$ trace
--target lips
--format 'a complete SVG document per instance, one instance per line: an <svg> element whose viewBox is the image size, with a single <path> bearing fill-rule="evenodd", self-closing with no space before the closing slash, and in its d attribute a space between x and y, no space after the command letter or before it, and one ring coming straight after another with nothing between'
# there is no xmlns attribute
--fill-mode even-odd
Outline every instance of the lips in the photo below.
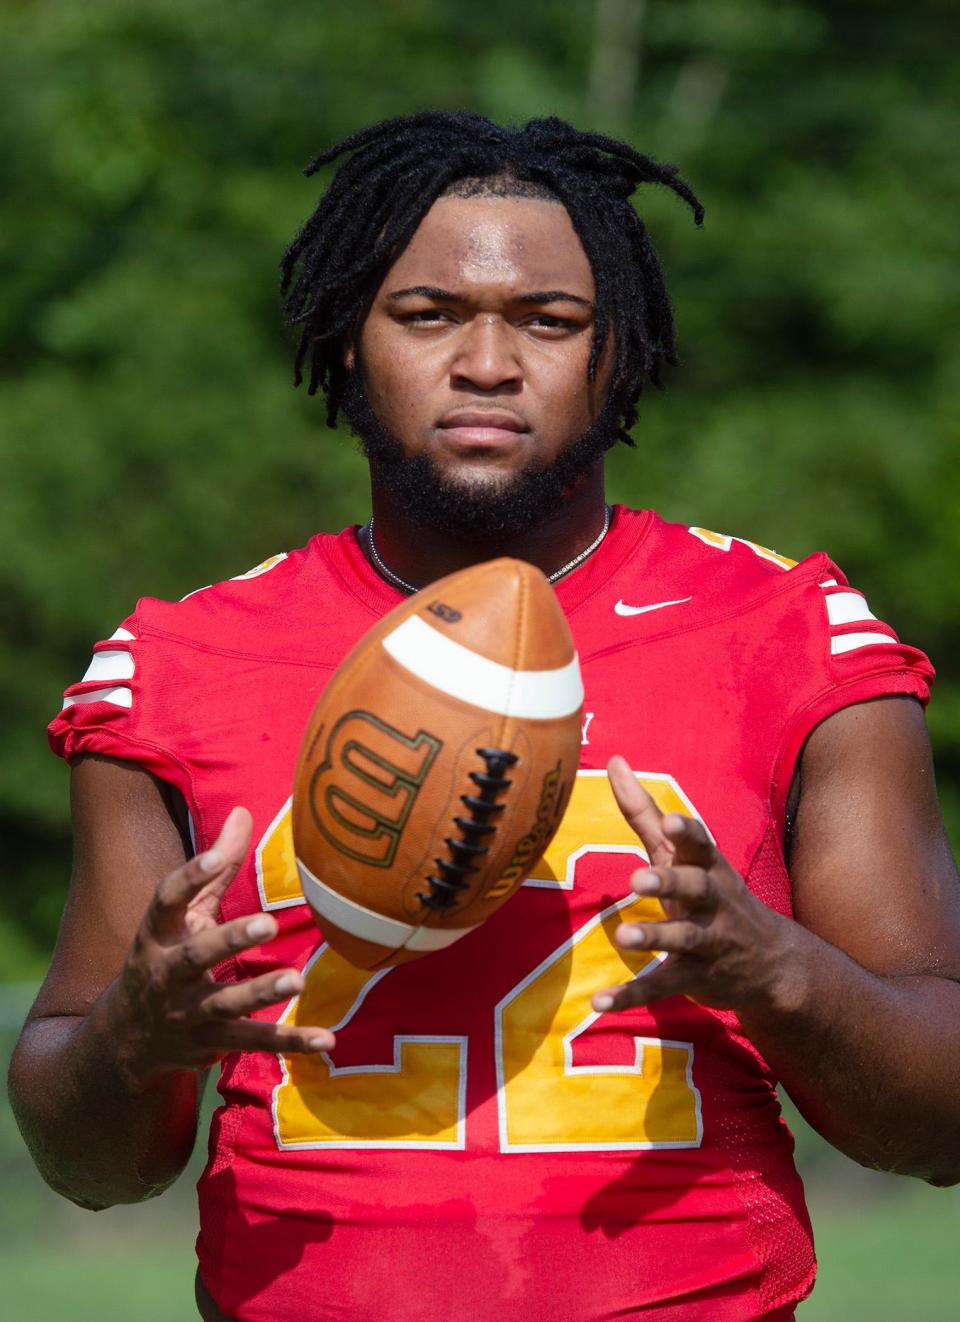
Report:
<svg viewBox="0 0 960 1322"><path fill-rule="evenodd" d="M483 447L494 447L507 444L519 434L525 433L530 430L524 420L514 413L503 410L483 410L471 409L454 411L440 420L439 427L450 439L461 444Z"/></svg>

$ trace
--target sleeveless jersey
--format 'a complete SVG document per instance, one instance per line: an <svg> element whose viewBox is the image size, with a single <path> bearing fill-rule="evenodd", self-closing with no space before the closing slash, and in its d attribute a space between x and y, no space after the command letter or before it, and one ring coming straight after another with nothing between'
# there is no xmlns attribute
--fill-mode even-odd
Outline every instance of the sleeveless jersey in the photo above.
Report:
<svg viewBox="0 0 960 1322"><path fill-rule="evenodd" d="M812 1236L772 1075L735 1017L677 997L615 1016L593 1013L589 994L651 968L652 953L623 953L611 940L618 921L651 913L626 884L644 851L618 812L602 770L611 754L622 752L662 809L694 814L763 902L789 916L792 898L782 852L785 802L800 749L814 726L842 706L893 693L926 700L933 673L924 655L902 644L822 553L795 563L754 544L618 507L607 539L588 561L556 586L579 651L586 692L581 769L560 831L530 878L503 909L451 948L386 972L357 971L324 946L299 890L290 834L289 795L299 742L312 707L337 664L364 632L402 598L370 569L350 528L173 604L149 599L103 644L50 730L54 749L69 760L87 751L136 761L183 792L198 849L210 844L234 803L252 810L256 847L223 901L225 920L269 908L279 921L279 936L217 971L223 979L248 978L288 963L306 970L305 992L262 1015L335 1028L336 1051L309 1059L238 1053L225 1059L201 1192L200 1273L223 1312L244 1322L458 1319L575 1322L629 1318L714 1322L789 1317L814 1280Z"/></svg>

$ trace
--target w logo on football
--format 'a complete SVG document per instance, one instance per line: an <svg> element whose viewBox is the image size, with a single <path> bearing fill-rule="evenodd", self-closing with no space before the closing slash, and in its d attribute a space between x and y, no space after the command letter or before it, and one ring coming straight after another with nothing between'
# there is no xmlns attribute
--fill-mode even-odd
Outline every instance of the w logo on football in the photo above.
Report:
<svg viewBox="0 0 960 1322"><path fill-rule="evenodd" d="M418 793L442 745L442 741L422 730L410 737L366 711L353 710L341 717L330 730L323 758L310 780L310 808L316 827L336 850L359 862L385 868L392 866L402 832Z"/></svg>

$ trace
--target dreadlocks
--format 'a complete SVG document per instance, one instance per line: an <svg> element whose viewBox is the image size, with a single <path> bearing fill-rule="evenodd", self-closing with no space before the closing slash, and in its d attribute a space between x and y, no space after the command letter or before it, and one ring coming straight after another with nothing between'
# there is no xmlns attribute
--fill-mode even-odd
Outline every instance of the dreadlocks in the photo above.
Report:
<svg viewBox="0 0 960 1322"><path fill-rule="evenodd" d="M644 226L629 200L639 183L659 183L688 202L699 226L704 209L673 166L659 163L622 142L597 133L579 131L557 118L536 119L519 128L501 127L475 113L427 111L388 120L354 134L314 159L304 172L308 177L346 153L353 153L338 170L329 189L280 262L288 323L302 326L295 362L295 384L299 386L309 356L309 393L326 392L328 425L335 426L348 374L343 362L344 341L355 331L390 266L409 241L435 200L442 194L544 197L564 204L588 258L596 285L596 312L588 374L593 381L612 325L616 330L611 399L615 404L620 438L628 442L645 377L659 386L661 363L677 363L674 323L660 264Z"/></svg>

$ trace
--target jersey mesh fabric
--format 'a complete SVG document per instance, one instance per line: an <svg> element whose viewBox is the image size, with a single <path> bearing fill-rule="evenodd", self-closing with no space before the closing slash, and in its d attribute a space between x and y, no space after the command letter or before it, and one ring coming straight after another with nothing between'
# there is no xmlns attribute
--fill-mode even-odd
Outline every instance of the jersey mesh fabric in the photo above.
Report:
<svg viewBox="0 0 960 1322"><path fill-rule="evenodd" d="M754 1247L764 1266L758 1290L758 1301L766 1312L794 1303L796 1281L810 1274L810 1231L805 1210L795 1207L791 1182L783 1179L783 1166L759 1169L752 1135L740 1112L730 1108L718 1116L716 1138L738 1176L738 1190L747 1213L747 1222ZM752 891L770 907L786 914L790 911L789 882L776 828L771 824L745 877Z"/></svg>
<svg viewBox="0 0 960 1322"><path fill-rule="evenodd" d="M599 551L557 587L581 657L586 694L581 771L564 827L570 840L553 873L525 886L498 914L456 946L393 971L355 996L329 1066L315 1060L308 1076L270 1056L231 1056L224 1063L201 1195L200 1259L204 1281L224 1312L245 1322L276 1322L291 1316L408 1321L432 1315L584 1322L610 1317L715 1322L786 1316L812 1285L814 1265L809 1224L770 1070L730 1016L674 997L647 1010L584 1019L560 1051L560 1013L570 1011L576 952L588 951L608 980L612 950L596 920L624 898L637 854L598 788L608 757L620 751L667 803L700 816L731 863L766 904L789 915L792 901L782 857L783 807L802 744L816 724L844 705L890 694L926 700L932 672L924 655L902 644L822 554L795 566L761 547L620 508ZM266 1019L327 1003L350 976L323 948L292 874L283 818L299 741L310 710L341 657L401 596L376 577L349 528L337 537L320 536L254 575L199 591L177 605L144 599L114 637L97 646L101 658L50 728L52 747L69 760L86 751L134 760L181 789L200 848L208 845L234 802L250 807L258 846L223 901L225 919L271 907L281 928L274 943L239 956L221 975L247 978L290 963L307 969L308 990L292 1004L262 1012ZM420 1096L436 1079L389 1066L402 1038L454 1044L461 1075L460 1142L438 1141ZM518 1054L508 1007L527 1004L544 1016L542 1033ZM673 1051L688 1065L652 1085L644 1071ZM369 1110L344 1109L344 1080L358 1073ZM554 967L569 980L546 996Z"/></svg>

